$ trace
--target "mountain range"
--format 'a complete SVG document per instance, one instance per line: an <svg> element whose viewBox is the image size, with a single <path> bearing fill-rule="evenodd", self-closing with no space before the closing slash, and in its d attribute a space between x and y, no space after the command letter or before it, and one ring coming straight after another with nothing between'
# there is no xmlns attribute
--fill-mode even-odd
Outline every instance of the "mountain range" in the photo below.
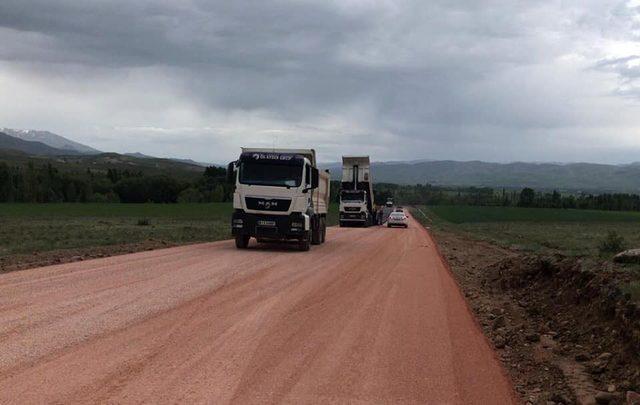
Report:
<svg viewBox="0 0 640 405"><path fill-rule="evenodd" d="M372 167L372 176L375 182L402 184L408 185L429 183L433 185L467 187L483 187L517 189L528 187L540 190L550 190L594 192L617 192L640 193L640 163L616 165L585 163L528 163L524 162L502 163L492 163L479 161L423 160L416 160L408 162L373 162ZM68 163L105 166L115 163L143 168L158 168L167 167L193 173L201 171L207 164L187 159L162 159L136 152L124 154L104 153L86 145L81 144L47 131L19 130L3 129L0 133L0 161L12 161L18 158L22 163L30 156L37 156L41 159L54 158L57 166L62 167ZM331 171L333 180L340 180L341 170L341 163L329 163L320 166Z"/></svg>
<svg viewBox="0 0 640 405"><path fill-rule="evenodd" d="M99 155L105 153L94 148L71 140L67 138L48 131L14 129L5 128L0 130L0 149L18 151L37 156L46 156ZM196 161L189 159L169 158L173 161L201 167L211 166L211 164ZM125 156L142 159L163 159L137 152L122 154Z"/></svg>
<svg viewBox="0 0 640 405"><path fill-rule="evenodd" d="M428 183L434 185L468 187L484 187L514 189L529 187L540 190L553 190L595 192L617 192L640 193L640 164L616 165L585 163L528 163L524 162L502 163L493 163L478 161L432 161L377 163L372 164L372 178L377 182L404 184L423 184ZM338 163L325 166L331 173L334 180L340 180L341 167Z"/></svg>
<svg viewBox="0 0 640 405"><path fill-rule="evenodd" d="M59 149L38 141L28 141L0 132L0 149L11 150L18 151L33 155L40 156L76 155L80 153L75 150L69 150Z"/></svg>
<svg viewBox="0 0 640 405"><path fill-rule="evenodd" d="M0 130L4 134L29 142L38 142L59 150L67 151L71 151L83 154L98 154L102 152L86 145L76 142L64 137L47 131L31 130L20 130L5 128Z"/></svg>

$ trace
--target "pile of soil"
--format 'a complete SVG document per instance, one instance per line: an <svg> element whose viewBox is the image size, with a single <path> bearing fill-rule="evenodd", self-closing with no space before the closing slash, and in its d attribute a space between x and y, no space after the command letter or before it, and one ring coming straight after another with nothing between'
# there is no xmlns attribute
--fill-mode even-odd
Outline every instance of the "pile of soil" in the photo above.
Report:
<svg viewBox="0 0 640 405"><path fill-rule="evenodd" d="M436 236L441 252L459 283L487 336L493 343L524 403L540 404L563 403L625 403L627 391L640 391L640 307L617 288L625 274L615 271L614 265L605 263L595 264L561 256L545 257L526 255L452 233L437 231Z"/></svg>
<svg viewBox="0 0 640 405"><path fill-rule="evenodd" d="M569 358L579 363L581 367L574 365L568 375L587 372L597 390L612 394L612 399L621 398L626 391L640 389L640 307L621 291L618 286L624 274L611 271L605 268L593 268L573 258L528 256L520 258L509 258L485 269L485 288L492 288L497 284L498 290L509 294L526 313L531 333L551 336L554 343L552 352L565 364Z"/></svg>

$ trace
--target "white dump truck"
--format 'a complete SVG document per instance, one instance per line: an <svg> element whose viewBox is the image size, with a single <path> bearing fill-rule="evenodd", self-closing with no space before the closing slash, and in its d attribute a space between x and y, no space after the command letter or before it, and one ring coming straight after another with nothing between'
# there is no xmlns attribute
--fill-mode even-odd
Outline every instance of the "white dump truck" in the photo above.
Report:
<svg viewBox="0 0 640 405"><path fill-rule="evenodd" d="M315 151L311 149L273 149L243 148L238 160L230 163L228 169L229 181L235 184L233 199L232 233L235 238L236 248L246 249L252 236L260 242L297 241L300 250L309 250L311 244L319 244L325 241L330 188L330 173L318 171Z"/></svg>
<svg viewBox="0 0 640 405"><path fill-rule="evenodd" d="M342 177L340 195L340 226L358 225L369 226L377 223L377 214L374 202L373 189L370 166L370 160L369 156L343 156Z"/></svg>

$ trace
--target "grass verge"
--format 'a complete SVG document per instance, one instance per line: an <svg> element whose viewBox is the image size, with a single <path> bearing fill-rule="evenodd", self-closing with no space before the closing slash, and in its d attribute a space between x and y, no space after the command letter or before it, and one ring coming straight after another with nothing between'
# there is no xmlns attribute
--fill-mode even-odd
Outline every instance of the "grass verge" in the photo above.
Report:
<svg viewBox="0 0 640 405"><path fill-rule="evenodd" d="M230 239L230 219L233 209L231 203L210 203L206 204L0 204L0 269L8 269L29 267L29 263L44 264L61 261L69 257L93 257L95 253L101 256L151 249L166 246ZM338 213L337 205L331 205L328 220L329 225L336 225Z"/></svg>
<svg viewBox="0 0 640 405"><path fill-rule="evenodd" d="M640 213L579 210L536 209L501 207L434 206L420 208L428 218L427 222L436 230L441 229L461 233L505 247L515 250L536 253L561 253L565 255L596 258L608 257L615 252L603 252L601 248L603 241L613 232L620 236L626 247L640 246Z"/></svg>

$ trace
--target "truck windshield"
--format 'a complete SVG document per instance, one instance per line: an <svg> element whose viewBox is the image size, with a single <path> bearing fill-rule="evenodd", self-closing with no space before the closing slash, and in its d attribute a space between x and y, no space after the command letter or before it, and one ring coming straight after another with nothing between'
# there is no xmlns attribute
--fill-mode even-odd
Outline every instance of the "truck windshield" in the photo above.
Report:
<svg viewBox="0 0 640 405"><path fill-rule="evenodd" d="M364 201L365 196L363 191L342 191L341 194L341 200L343 201L347 201L360 202Z"/></svg>
<svg viewBox="0 0 640 405"><path fill-rule="evenodd" d="M244 184L289 187L296 187L300 186L302 179L302 165L288 165L280 163L260 162L242 162L240 166L239 179L240 183Z"/></svg>

